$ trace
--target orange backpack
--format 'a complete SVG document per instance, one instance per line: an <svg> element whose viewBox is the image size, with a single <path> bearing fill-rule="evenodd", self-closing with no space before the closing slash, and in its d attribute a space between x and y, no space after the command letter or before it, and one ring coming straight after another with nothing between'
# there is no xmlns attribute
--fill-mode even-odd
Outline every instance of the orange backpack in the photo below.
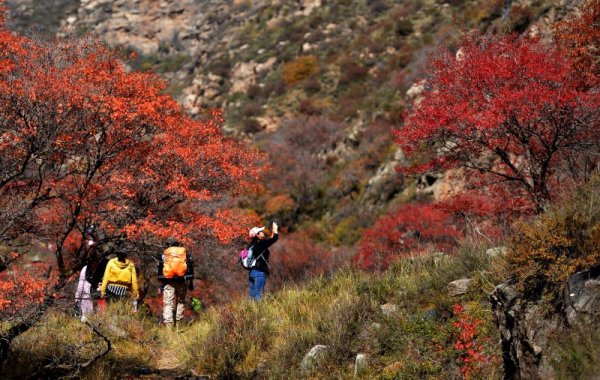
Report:
<svg viewBox="0 0 600 380"><path fill-rule="evenodd" d="M164 251L163 256L163 277L168 278L182 277L186 274L187 270L186 249L183 247L169 247Z"/></svg>

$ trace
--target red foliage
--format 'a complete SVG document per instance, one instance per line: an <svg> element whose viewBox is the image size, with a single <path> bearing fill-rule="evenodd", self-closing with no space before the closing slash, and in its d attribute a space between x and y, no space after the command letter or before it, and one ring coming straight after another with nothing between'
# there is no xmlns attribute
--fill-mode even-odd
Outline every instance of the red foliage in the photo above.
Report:
<svg viewBox="0 0 600 380"><path fill-rule="evenodd" d="M568 169L587 170L598 148L600 96L598 92L582 90L577 80L573 80L573 64L563 50L535 39L518 38L514 36L496 37L481 37L469 36L463 42L457 55L447 52L432 60L425 98L406 115L404 127L396 132L396 140L416 163L408 172L416 172L457 167L465 167L467 181L475 173L483 173L477 179L504 186L508 182L520 190L512 198L524 198L538 213L547 202L555 197L557 185L576 178L568 175Z"/></svg>
<svg viewBox="0 0 600 380"><path fill-rule="evenodd" d="M0 314L3 318L7 318L11 316L25 308L30 309L37 304L42 302L49 282L44 272L48 270L39 265L29 269L15 268L0 272Z"/></svg>
<svg viewBox="0 0 600 380"><path fill-rule="evenodd" d="M270 262L273 269L271 277L272 287L278 288L284 283L305 280L320 274L329 274L339 267L339 261L336 261L336 255L329 249L322 246L313 240L304 231L300 231L287 235L283 235L275 245L270 248L272 254Z"/></svg>
<svg viewBox="0 0 600 380"><path fill-rule="evenodd" d="M144 255L154 253L167 237L176 237L190 245L211 237L225 243L246 232L246 222L251 219L244 211L234 208L236 195L256 189L263 167L261 154L236 140L224 137L221 132L221 112L212 110L203 120L194 120L166 91L165 83L153 74L128 71L117 53L90 38L43 42L15 36L0 25L0 144L3 153L0 157L0 242L10 244L25 233L30 240L52 243L59 281L37 278L46 287L60 288L88 259L89 251L85 245L91 232L101 252L117 249ZM3 304L16 301L3 292L0 296ZM0 273L7 267L0 265Z"/></svg>
<svg viewBox="0 0 600 380"><path fill-rule="evenodd" d="M457 227L456 221L451 215L436 205L428 204L408 204L400 207L377 220L373 226L364 232L361 239L359 252L354 258L355 265L362 269L386 269L393 260L414 252L418 252L428 247L434 247L441 250L448 250L454 247L458 238L462 237L462 233Z"/></svg>
<svg viewBox="0 0 600 380"><path fill-rule="evenodd" d="M454 349L459 352L460 369L463 379L469 379L481 374L483 368L497 361L497 357L485 351L490 342L488 337L480 337L478 331L482 321L479 319L468 314L461 305L455 304L453 310L455 321L452 326L457 330L458 336L457 340L454 345Z"/></svg>
<svg viewBox="0 0 600 380"><path fill-rule="evenodd" d="M600 52L598 48L600 45L600 29L598 26L600 22L600 0L587 0L580 5L581 13L570 17L562 22L558 23L556 33L558 41L566 47L574 62L574 80L580 81L583 88L588 88L600 85Z"/></svg>

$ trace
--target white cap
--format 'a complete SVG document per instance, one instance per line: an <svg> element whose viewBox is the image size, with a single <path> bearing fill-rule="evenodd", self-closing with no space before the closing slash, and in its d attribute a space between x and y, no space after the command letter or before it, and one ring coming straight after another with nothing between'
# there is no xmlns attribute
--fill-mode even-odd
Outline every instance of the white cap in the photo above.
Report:
<svg viewBox="0 0 600 380"><path fill-rule="evenodd" d="M265 229L265 227L252 227L254 228L250 229L249 234L250 238L254 238L257 234Z"/></svg>

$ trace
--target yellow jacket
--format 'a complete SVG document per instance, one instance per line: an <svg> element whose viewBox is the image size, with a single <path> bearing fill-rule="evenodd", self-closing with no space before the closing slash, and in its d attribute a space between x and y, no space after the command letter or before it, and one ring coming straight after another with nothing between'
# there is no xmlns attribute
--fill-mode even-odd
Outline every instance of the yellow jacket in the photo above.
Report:
<svg viewBox="0 0 600 380"><path fill-rule="evenodd" d="M116 258L113 258L107 263L100 291L103 298L105 295L106 289L108 284L116 284L128 286L133 294L134 298L139 298L136 269L132 261L128 259L123 263Z"/></svg>

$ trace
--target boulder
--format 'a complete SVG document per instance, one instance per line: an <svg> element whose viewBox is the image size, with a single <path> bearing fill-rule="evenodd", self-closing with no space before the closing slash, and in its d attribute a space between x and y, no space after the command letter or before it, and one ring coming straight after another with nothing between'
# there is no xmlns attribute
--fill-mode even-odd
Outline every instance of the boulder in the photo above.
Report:
<svg viewBox="0 0 600 380"><path fill-rule="evenodd" d="M424 80L422 80L412 84L410 88L407 90L406 95L407 99L414 102L416 104L418 104L423 98L423 94L426 88L426 84Z"/></svg>
<svg viewBox="0 0 600 380"><path fill-rule="evenodd" d="M270 72L273 68L276 62L277 62L277 58L275 57L269 57L265 62L257 64L255 68L256 73L261 75Z"/></svg>
<svg viewBox="0 0 600 380"><path fill-rule="evenodd" d="M238 62L232 70L231 77L231 84L230 93L245 92L251 85L255 83L255 69L257 65L253 60L249 62Z"/></svg>
<svg viewBox="0 0 600 380"><path fill-rule="evenodd" d="M361 374L364 373L368 366L367 355L362 353L358 353L355 360L354 371L354 380L358 379Z"/></svg>
<svg viewBox="0 0 600 380"><path fill-rule="evenodd" d="M461 279L450 282L447 286L449 296L457 296L462 295L467 293L469 287L472 282L472 279Z"/></svg>
<svg viewBox="0 0 600 380"><path fill-rule="evenodd" d="M327 345L316 345L306 354L301 363L300 366L303 371L311 371L318 367L319 364L324 357L328 349Z"/></svg>

